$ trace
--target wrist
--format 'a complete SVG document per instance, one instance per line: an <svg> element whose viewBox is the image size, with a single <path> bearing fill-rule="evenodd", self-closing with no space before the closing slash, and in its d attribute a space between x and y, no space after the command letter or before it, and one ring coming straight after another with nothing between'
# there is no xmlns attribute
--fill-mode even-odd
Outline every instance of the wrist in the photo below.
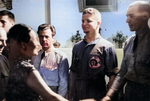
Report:
<svg viewBox="0 0 150 101"><path fill-rule="evenodd" d="M111 100L112 96L110 95L108 95L104 96Z"/></svg>

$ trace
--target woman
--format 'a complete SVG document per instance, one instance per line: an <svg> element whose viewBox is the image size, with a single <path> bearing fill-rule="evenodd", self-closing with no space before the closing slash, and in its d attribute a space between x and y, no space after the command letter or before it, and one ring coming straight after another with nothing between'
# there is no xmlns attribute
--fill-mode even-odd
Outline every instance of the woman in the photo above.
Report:
<svg viewBox="0 0 150 101"><path fill-rule="evenodd" d="M38 72L33 65L31 65L30 61L31 57L37 55L38 53L40 44L39 43L37 39L37 35L36 34L30 27L23 24L15 24L10 30L8 34L8 42L10 46L9 47L11 48L15 46L17 50L16 49L17 53L15 57L12 65L11 64L10 76L6 91L6 100L9 101L39 101L43 100L48 101L67 101L67 100L52 91L46 84L43 80ZM12 43L17 43L13 46L11 46Z"/></svg>

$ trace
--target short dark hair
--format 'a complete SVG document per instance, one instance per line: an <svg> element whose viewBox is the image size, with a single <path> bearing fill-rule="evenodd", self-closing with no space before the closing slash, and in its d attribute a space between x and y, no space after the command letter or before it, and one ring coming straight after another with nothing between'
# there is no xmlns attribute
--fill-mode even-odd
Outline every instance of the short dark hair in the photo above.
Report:
<svg viewBox="0 0 150 101"><path fill-rule="evenodd" d="M52 33L52 36L55 36L56 32L55 27L53 25L47 24L43 24L39 25L37 33L39 34L39 31L42 30L50 29Z"/></svg>
<svg viewBox="0 0 150 101"><path fill-rule="evenodd" d="M7 35L8 39L7 41L9 44L10 40L10 39L14 39L15 40L19 43L23 41L23 42L28 43L30 39L30 35L29 34L32 29L32 28L24 24L17 24L13 26L9 31Z"/></svg>
<svg viewBox="0 0 150 101"><path fill-rule="evenodd" d="M5 10L1 10L3 11L0 11L0 16L6 16L6 15L11 19L14 21L15 21L15 17L13 13L9 11Z"/></svg>

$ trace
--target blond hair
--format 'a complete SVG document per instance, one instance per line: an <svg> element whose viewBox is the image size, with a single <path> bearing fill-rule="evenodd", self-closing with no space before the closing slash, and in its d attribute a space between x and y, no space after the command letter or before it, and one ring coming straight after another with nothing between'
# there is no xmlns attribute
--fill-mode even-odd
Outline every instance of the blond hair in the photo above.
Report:
<svg viewBox="0 0 150 101"><path fill-rule="evenodd" d="M99 11L97 9L93 8L87 8L83 11L82 15L86 14L90 14L95 17L96 20L101 22L101 15Z"/></svg>

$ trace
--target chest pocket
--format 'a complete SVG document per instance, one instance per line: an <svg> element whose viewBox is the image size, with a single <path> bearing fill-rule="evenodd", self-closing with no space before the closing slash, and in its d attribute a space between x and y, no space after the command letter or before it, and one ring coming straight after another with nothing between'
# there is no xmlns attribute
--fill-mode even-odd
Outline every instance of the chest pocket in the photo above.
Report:
<svg viewBox="0 0 150 101"><path fill-rule="evenodd" d="M147 57L137 57L136 62L136 67L135 65L137 73L140 74L145 75L149 75L150 77L149 71L150 73L150 56L145 56Z"/></svg>
<svg viewBox="0 0 150 101"><path fill-rule="evenodd" d="M135 58L133 53L128 53L127 55L126 53L125 59L124 59L126 63L128 70L128 72L133 72L134 64L134 58Z"/></svg>

